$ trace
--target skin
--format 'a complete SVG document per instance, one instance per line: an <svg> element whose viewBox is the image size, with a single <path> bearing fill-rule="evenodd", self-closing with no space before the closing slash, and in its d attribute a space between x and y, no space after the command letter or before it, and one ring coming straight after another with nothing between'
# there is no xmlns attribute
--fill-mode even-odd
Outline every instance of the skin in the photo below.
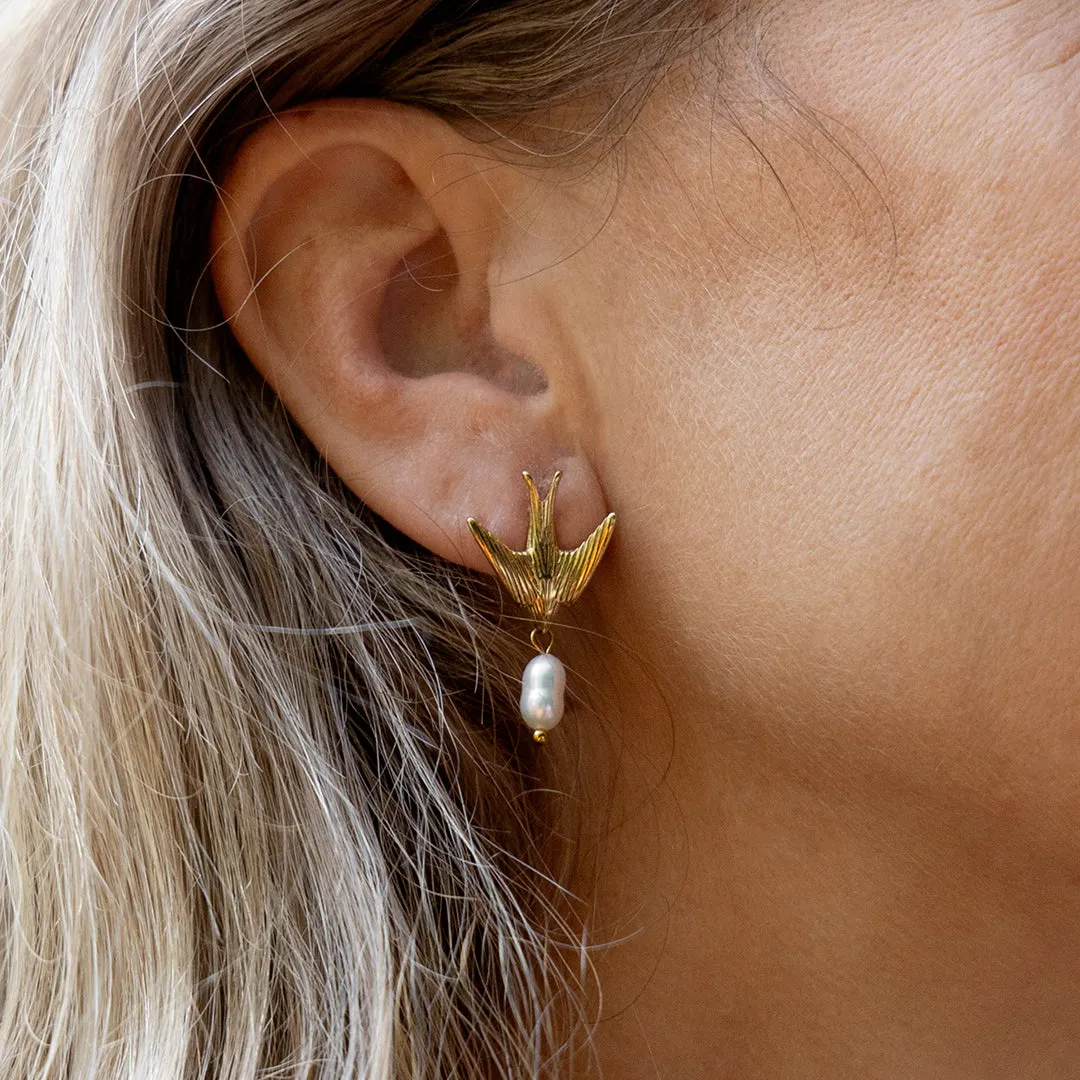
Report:
<svg viewBox="0 0 1080 1080"><path fill-rule="evenodd" d="M361 199L301 168L272 130L251 139L225 184L214 279L239 340L342 475L387 518L441 555L485 568L459 524L471 513L520 546L527 521L520 471L566 471L557 514L563 546L579 541L610 507L618 513L616 540L558 642L578 704L552 739L550 766L574 819L574 878L597 949L594 959L603 991L595 1059L613 1078L1072 1078L1080 1061L1080 341L1080 14L1070 0L890 4L790 0L753 14L721 38L722 75L702 56L660 86L624 143L617 187L613 164L582 174L495 159L426 114L361 103L315 107L289 123L293 142L332 134L345 174L371 176L373 162L397 165ZM345 283L377 263L365 238L389 214L420 238L394 245L359 306ZM396 270L411 251L446 274L410 287ZM252 293L252 244L276 271ZM380 480L389 460L406 462L392 485ZM540 371L548 389L532 393L523 373ZM497 360L476 366L480 340Z"/></svg>

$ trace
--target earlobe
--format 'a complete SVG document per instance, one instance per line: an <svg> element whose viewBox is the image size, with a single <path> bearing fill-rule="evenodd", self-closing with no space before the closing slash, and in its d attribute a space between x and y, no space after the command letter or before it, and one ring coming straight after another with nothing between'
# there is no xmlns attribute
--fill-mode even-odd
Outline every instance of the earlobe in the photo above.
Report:
<svg viewBox="0 0 1080 1080"><path fill-rule="evenodd" d="M528 513L520 478L525 468L544 481L561 469L560 534L566 544L580 543L605 510L599 481L560 412L559 379L534 358L505 347L492 330L490 289L497 253L506 242L505 208L514 183L514 171L483 156L448 124L425 111L380 102L325 101L276 117L247 139L225 179L212 230L214 280L221 306L240 344L335 471L376 513L435 553L477 569L490 569L465 526L470 516L487 522L510 542L523 543Z"/></svg>

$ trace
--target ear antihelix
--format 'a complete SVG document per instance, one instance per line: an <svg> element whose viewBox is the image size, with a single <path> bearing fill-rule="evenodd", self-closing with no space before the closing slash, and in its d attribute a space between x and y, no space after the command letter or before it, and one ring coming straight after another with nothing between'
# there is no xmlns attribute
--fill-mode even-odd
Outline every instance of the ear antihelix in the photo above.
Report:
<svg viewBox="0 0 1080 1080"><path fill-rule="evenodd" d="M554 639L549 624L560 605L572 603L584 590L609 544L615 524L615 514L610 512L578 547L570 551L560 551L555 537L554 504L561 473L557 471L542 501L530 473L522 472L529 493L530 517L525 550L513 550L472 517L467 519L469 529L503 585L515 601L528 610L536 622L529 638L537 653L524 668L519 712L538 743L545 743L549 731L559 724L564 712L565 667L551 651Z"/></svg>

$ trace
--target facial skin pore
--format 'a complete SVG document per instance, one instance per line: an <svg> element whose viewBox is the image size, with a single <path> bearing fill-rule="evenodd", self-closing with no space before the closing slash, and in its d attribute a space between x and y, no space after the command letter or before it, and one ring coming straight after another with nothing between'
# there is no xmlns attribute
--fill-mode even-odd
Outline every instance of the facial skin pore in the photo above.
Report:
<svg viewBox="0 0 1080 1080"><path fill-rule="evenodd" d="M787 0L749 7L704 55L671 71L613 157L590 170L497 161L497 145L463 150L438 121L352 107L278 122L228 179L215 237L215 283L239 339L343 479L400 529L439 554L484 569L463 527L470 514L518 544L525 535L520 471L567 470L556 514L564 547L581 540L609 508L619 515L612 549L558 639L575 705L547 749L553 787L569 793L576 874L602 989L595 1055L611 1080L756 1080L1073 1078L1080 1060L1080 362L1080 10L1072 0L917 2ZM259 248L255 284L230 229ZM408 284L425 258L443 277ZM481 337L496 359L469 370Z"/></svg>

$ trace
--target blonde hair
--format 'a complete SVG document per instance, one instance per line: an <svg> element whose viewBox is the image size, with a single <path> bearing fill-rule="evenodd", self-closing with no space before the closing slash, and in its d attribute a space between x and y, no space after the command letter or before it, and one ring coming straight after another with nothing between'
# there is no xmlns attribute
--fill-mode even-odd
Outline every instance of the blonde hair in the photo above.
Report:
<svg viewBox="0 0 1080 1080"><path fill-rule="evenodd" d="M486 590L392 533L329 473L223 329L206 277L206 234L217 172L253 123L302 99L344 93L386 96L491 126L602 90L605 103L638 101L694 17L686 0L530 0L452 4L433 0L40 0L6 12L0 86L3 139L0 208L2 595L0 779L0 1075L6 1078L355 1077L565 1077L583 983L548 872L544 824L529 793L533 766L497 674L507 666Z"/></svg>

